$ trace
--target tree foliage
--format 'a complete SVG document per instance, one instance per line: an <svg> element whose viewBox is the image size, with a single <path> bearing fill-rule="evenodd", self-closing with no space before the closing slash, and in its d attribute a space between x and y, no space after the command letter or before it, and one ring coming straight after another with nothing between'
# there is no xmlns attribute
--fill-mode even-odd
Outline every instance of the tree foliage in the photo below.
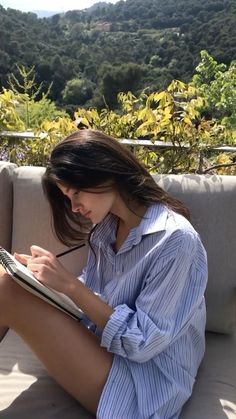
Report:
<svg viewBox="0 0 236 419"><path fill-rule="evenodd" d="M0 87L7 88L7 81L9 74L17 75L16 63L27 68L34 66L37 84L43 83L43 91L46 93L52 81L49 98L62 107L70 105L71 115L78 104L68 103L67 91L72 80L80 79L95 84L91 95L85 95L86 101L80 104L86 107L95 106L101 110L105 103L114 110L117 106L117 93L131 91L137 96L144 90L150 93L167 88L173 78L189 82L199 58L200 51L206 49L216 60L228 65L236 58L236 5L235 0L174 0L128 0L111 4L99 3L91 8L71 11L48 18L39 18L33 13L25 13L12 9L5 9L0 5Z"/></svg>
<svg viewBox="0 0 236 419"><path fill-rule="evenodd" d="M35 123L30 127L34 129L35 139L30 141L17 141L17 148L12 146L9 150L11 160L21 164L33 164L40 165L45 164L54 145L64 137L77 129L90 128L102 130L117 138L124 138L136 141L148 139L154 143L158 140L160 148L148 147L141 145L135 146L134 150L138 157L144 162L151 173L213 173L235 174L236 158L235 153L227 154L213 149L219 147L236 144L236 135L235 122L233 118L235 79L232 72L233 62L228 66L219 64L205 50L191 82L187 83L173 79L166 89L153 92L142 91L138 96L130 91L118 93L117 100L119 105L115 111L107 106L101 109L93 108L79 107L71 119L67 114L61 115L54 103L44 96L37 100L24 92L5 90L0 95L0 129L21 130L26 129L26 123L22 115L22 105L26 99L30 105L31 121L34 121L31 110L35 110ZM0 153L3 157L7 146L6 141ZM217 109L221 112L222 107L224 114L215 115ZM29 79L33 73L28 72ZM219 87L221 92L220 98L218 92Z"/></svg>
<svg viewBox="0 0 236 419"><path fill-rule="evenodd" d="M65 88L62 93L62 97L65 104L79 105L83 105L89 100L90 100L93 94L93 89L94 85L93 84L90 80L82 78L74 78L76 79L69 80L66 84Z"/></svg>
<svg viewBox="0 0 236 419"><path fill-rule="evenodd" d="M20 105L21 101L22 100L20 95L14 93L13 91L4 89L2 93L0 95L0 130L18 130L20 131L25 129L25 126L19 115L17 111L17 107Z"/></svg>
<svg viewBox="0 0 236 419"><path fill-rule="evenodd" d="M100 129L118 138L143 139L150 139L154 142L159 141L164 147L152 152L146 147L135 147L138 156L147 166L150 172L169 173L205 173L214 163L214 159L209 161L205 158L212 148L228 144L233 145L236 141L236 133L234 129L230 129L214 119L206 120L201 111L204 107L205 99L195 87L190 84L186 84L180 81L173 80L166 90L149 94L142 93L137 97L130 92L118 94L118 100L121 106L117 112L105 108L99 112L97 109L89 109L79 108L75 115L80 124L87 128ZM227 164L234 162L229 158ZM218 161L216 152L214 158ZM229 169L231 174L233 169Z"/></svg>
<svg viewBox="0 0 236 419"><path fill-rule="evenodd" d="M204 114L208 117L220 120L223 125L236 128L236 61L232 61L228 67L224 64L218 64L216 60L206 51L201 51L201 61L196 68L196 73L193 77L193 83L205 97L205 105L203 108Z"/></svg>
<svg viewBox="0 0 236 419"><path fill-rule="evenodd" d="M29 69L22 65L17 65L18 77L12 74L8 77L8 84L11 90L10 91L14 93L18 99L16 103L16 108L17 114L21 121L25 129L31 129L38 128L45 119L52 120L58 117L66 115L64 111L57 109L55 103L48 99L48 96L50 92L51 84L46 93L42 93L43 85L42 81L39 85L36 82L36 76L34 66Z"/></svg>

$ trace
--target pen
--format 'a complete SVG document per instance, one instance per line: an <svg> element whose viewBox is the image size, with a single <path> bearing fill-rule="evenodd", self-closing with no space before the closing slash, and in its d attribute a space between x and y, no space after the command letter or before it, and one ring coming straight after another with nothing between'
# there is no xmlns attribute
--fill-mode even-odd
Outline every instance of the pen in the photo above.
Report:
<svg viewBox="0 0 236 419"><path fill-rule="evenodd" d="M74 247L71 249L65 251L56 255L57 258L59 258L69 253L85 246L85 243L79 245L75 247Z"/></svg>

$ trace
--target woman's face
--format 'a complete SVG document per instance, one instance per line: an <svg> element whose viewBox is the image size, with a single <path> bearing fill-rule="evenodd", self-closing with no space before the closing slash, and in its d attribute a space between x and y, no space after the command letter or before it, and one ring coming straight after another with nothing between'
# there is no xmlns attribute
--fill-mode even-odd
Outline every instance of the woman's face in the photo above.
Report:
<svg viewBox="0 0 236 419"><path fill-rule="evenodd" d="M61 191L64 195L68 197L71 203L71 208L73 212L77 212L86 218L90 220L94 224L101 222L110 211L111 213L117 198L117 192L113 189L104 187L104 192L100 187L99 189L93 188L89 188L85 191L80 191L72 187L68 187L58 183L57 186Z"/></svg>

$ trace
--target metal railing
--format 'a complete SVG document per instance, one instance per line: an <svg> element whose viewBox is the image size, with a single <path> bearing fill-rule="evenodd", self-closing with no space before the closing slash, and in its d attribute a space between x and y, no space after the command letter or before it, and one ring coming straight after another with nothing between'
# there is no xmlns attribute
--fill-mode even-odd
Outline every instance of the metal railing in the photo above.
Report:
<svg viewBox="0 0 236 419"><path fill-rule="evenodd" d="M31 131L18 132L16 131L9 131L4 130L0 131L0 138L3 138L8 140L11 139L20 139L18 140L25 139L32 139L37 138L33 132Z"/></svg>
<svg viewBox="0 0 236 419"><path fill-rule="evenodd" d="M134 147L139 146L146 146L150 148L175 148L175 147L171 142L155 141L154 142L150 140L142 139L121 139L120 142ZM10 131L2 130L4 131L0 131L0 139L4 138L8 140L15 139L15 140L20 139L18 140L26 139L30 140L38 138L32 131L16 132L18 131ZM211 147L210 146L211 150L226 152L236 152L236 147L232 146L227 146L222 145L222 146L215 147ZM188 146L184 144L183 148L188 148Z"/></svg>

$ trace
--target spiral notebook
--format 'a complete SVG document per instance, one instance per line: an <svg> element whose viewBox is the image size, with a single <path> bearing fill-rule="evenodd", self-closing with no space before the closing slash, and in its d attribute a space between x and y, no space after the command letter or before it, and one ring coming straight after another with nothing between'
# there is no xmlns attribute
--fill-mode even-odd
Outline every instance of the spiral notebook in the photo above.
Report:
<svg viewBox="0 0 236 419"><path fill-rule="evenodd" d="M76 304L68 297L64 294L47 287L38 281L28 269L14 258L11 254L7 252L4 248L0 247L0 263L6 270L9 275L20 285L28 291L32 293L45 301L69 315L73 318L77 320L81 319L83 314Z"/></svg>

